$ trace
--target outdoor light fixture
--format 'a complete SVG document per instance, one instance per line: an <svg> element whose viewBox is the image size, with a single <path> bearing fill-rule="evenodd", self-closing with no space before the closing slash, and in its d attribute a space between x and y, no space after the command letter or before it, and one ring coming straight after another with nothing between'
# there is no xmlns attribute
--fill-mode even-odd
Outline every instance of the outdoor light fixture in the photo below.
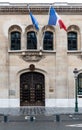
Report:
<svg viewBox="0 0 82 130"><path fill-rule="evenodd" d="M77 97L78 91L77 78L78 71L76 67L73 72L74 73L75 83L75 112L78 112L78 101Z"/></svg>

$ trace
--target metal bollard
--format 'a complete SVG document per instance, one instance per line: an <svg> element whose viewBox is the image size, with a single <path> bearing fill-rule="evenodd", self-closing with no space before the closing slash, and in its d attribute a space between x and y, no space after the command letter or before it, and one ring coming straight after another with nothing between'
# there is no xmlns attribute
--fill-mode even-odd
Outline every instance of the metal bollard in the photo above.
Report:
<svg viewBox="0 0 82 130"><path fill-rule="evenodd" d="M56 115L56 121L59 122L60 120L60 115Z"/></svg>
<svg viewBox="0 0 82 130"><path fill-rule="evenodd" d="M34 119L32 115L30 118L30 121L34 121Z"/></svg>
<svg viewBox="0 0 82 130"><path fill-rule="evenodd" d="M8 116L6 115L4 115L4 122L6 123L8 120Z"/></svg>
<svg viewBox="0 0 82 130"><path fill-rule="evenodd" d="M30 116L30 121L33 121L37 118L35 116Z"/></svg>

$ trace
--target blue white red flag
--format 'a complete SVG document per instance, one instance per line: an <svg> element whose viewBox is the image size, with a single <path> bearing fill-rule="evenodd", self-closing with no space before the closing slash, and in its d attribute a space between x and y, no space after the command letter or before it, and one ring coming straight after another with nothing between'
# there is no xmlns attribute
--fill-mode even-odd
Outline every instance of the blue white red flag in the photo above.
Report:
<svg viewBox="0 0 82 130"><path fill-rule="evenodd" d="M56 25L54 26L59 25L60 29L64 29L66 32L66 27L61 19L53 7L51 7L50 10L49 18L48 25Z"/></svg>

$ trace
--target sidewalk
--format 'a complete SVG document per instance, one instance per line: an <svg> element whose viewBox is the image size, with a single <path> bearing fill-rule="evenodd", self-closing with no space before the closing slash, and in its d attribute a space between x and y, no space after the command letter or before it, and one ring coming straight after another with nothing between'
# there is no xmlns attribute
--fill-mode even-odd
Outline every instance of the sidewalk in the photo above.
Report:
<svg viewBox="0 0 82 130"><path fill-rule="evenodd" d="M47 107L21 107L19 108L0 108L0 122L21 122L34 121L32 120L44 122L45 121L49 122L52 121L57 121L55 122L64 121L76 121L74 120L78 121L82 121L82 108L79 108L77 113L76 111L75 113L74 108L53 108L49 107L51 108Z"/></svg>
<svg viewBox="0 0 82 130"><path fill-rule="evenodd" d="M73 114L77 113L78 114L82 114L82 108L78 108L78 112L76 112L75 113L74 108L69 108L71 107L67 108L69 107L64 108L66 107L62 108L58 107L59 108L55 107L56 108L48 107L21 107L19 108L0 108L0 114L9 115L15 115L13 116L18 115L18 116L21 115L48 115L63 114Z"/></svg>

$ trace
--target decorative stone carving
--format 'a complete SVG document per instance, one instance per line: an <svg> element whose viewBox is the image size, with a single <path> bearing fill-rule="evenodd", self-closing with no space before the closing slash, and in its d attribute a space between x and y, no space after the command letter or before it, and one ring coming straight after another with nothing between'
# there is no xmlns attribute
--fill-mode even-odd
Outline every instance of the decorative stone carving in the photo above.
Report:
<svg viewBox="0 0 82 130"><path fill-rule="evenodd" d="M30 64L29 69L32 71L36 70L35 69L35 65L34 64Z"/></svg>
<svg viewBox="0 0 82 130"><path fill-rule="evenodd" d="M29 61L36 61L34 62L40 61L43 57L44 59L44 55L40 52L27 52L29 53L22 52L21 58L25 61L29 62L27 61L31 62Z"/></svg>
<svg viewBox="0 0 82 130"><path fill-rule="evenodd" d="M22 32L22 28L21 30L20 26L16 25L12 25L9 29L9 32L16 31Z"/></svg>

